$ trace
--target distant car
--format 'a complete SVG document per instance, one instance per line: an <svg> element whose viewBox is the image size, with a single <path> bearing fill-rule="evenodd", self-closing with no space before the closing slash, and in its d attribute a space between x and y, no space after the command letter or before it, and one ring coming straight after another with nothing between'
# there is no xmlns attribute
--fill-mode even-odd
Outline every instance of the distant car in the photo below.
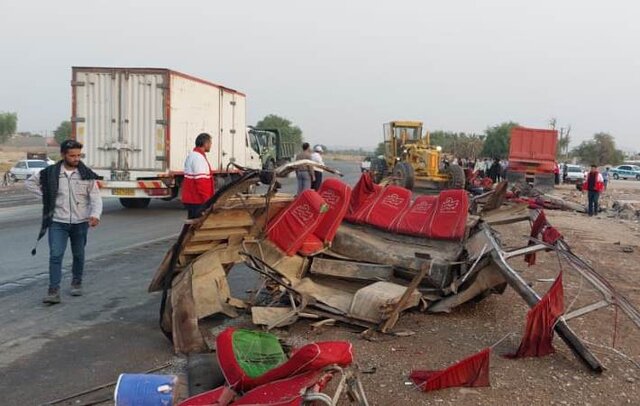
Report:
<svg viewBox="0 0 640 406"><path fill-rule="evenodd" d="M17 162L15 166L10 169L9 173L13 180L23 180L27 179L40 171L48 166L47 162L43 160L34 160L31 159L27 160L22 160Z"/></svg>
<svg viewBox="0 0 640 406"><path fill-rule="evenodd" d="M360 166L361 168L361 172L370 171L371 167L371 157L365 157L365 159L361 162Z"/></svg>
<svg viewBox="0 0 640 406"><path fill-rule="evenodd" d="M635 165L620 165L609 170L610 175L615 179L633 179L640 180L640 167Z"/></svg>
<svg viewBox="0 0 640 406"><path fill-rule="evenodd" d="M569 183L576 184L581 183L585 180L584 170L581 166L568 164L566 166L566 176L564 179L564 183Z"/></svg>

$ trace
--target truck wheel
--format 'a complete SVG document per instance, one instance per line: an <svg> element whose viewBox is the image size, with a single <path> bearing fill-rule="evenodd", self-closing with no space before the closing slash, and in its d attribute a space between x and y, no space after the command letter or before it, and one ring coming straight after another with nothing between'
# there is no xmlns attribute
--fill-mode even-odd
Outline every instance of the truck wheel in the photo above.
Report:
<svg viewBox="0 0 640 406"><path fill-rule="evenodd" d="M150 203L151 199L149 198L119 198L120 202L123 207L133 209L140 209L148 207Z"/></svg>
<svg viewBox="0 0 640 406"><path fill-rule="evenodd" d="M446 189L464 189L466 184L466 180L464 171L462 167L455 164L451 164L445 169L445 173L449 176L449 180L446 185Z"/></svg>
<svg viewBox="0 0 640 406"><path fill-rule="evenodd" d="M379 184L382 180L387 174L387 163L384 159L374 158L371 163L369 171L371 175L372 179L374 183Z"/></svg>
<svg viewBox="0 0 640 406"><path fill-rule="evenodd" d="M395 165L393 170L394 184L410 190L412 190L414 186L415 180L415 176L414 171L410 164L406 162L400 162Z"/></svg>
<svg viewBox="0 0 640 406"><path fill-rule="evenodd" d="M273 180L274 176L275 163L271 160L268 160L264 165L259 177L260 178L260 182L266 185L270 185Z"/></svg>

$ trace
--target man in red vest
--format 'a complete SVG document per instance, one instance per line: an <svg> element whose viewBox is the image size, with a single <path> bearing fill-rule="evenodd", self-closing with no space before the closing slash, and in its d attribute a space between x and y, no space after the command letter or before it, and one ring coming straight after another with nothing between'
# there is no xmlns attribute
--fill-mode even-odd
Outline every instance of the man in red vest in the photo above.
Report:
<svg viewBox="0 0 640 406"><path fill-rule="evenodd" d="M206 155L211 149L212 143L212 139L210 135L206 133L201 133L196 137L195 144L195 148L188 155L185 161L184 176L184 180L182 186L182 201L188 212L188 219L198 218L204 209L204 203L208 201L214 194L214 181L210 164L207 159Z"/></svg>
<svg viewBox="0 0 640 406"><path fill-rule="evenodd" d="M599 210L598 204L599 196L604 190L604 181L602 175L598 172L596 164L593 164L582 187L583 192L586 190L588 194L588 215L590 216L597 215Z"/></svg>

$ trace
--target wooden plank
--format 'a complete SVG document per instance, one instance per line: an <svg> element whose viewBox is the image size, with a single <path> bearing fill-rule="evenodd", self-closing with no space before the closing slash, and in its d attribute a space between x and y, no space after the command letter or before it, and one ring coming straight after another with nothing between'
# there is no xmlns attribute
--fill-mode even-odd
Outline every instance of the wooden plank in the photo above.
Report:
<svg viewBox="0 0 640 406"><path fill-rule="evenodd" d="M490 225L495 226L502 225L511 224L524 221L528 221L530 218L528 214L524 215L507 217L488 219L485 221Z"/></svg>
<svg viewBox="0 0 640 406"><path fill-rule="evenodd" d="M320 258L314 258L310 270L311 273L325 276L331 276L340 278L370 281L389 281L393 275L393 267L389 265L370 264L366 263Z"/></svg>
<svg viewBox="0 0 640 406"><path fill-rule="evenodd" d="M228 210L217 212L210 214L202 224L201 229L213 229L237 227L245 227L254 225L254 220L250 213L245 210L237 209L233 210Z"/></svg>
<svg viewBox="0 0 640 406"><path fill-rule="evenodd" d="M233 209L238 208L251 209L264 208L266 205L266 200L264 195L257 195L254 194L250 195L246 195L238 196L228 199L221 208L224 209ZM291 194L281 193L276 193L270 200L270 204L291 203L295 198L295 196Z"/></svg>
<svg viewBox="0 0 640 406"><path fill-rule="evenodd" d="M217 247L222 243L219 241L213 242L188 244L183 250L182 253L184 255L189 255L200 254L207 251Z"/></svg>
<svg viewBox="0 0 640 406"><path fill-rule="evenodd" d="M394 327L398 320L401 311L407 303L420 283L427 273L429 267L427 264L423 264L421 268L419 273L415 276L411 282L407 287L404 293L400 299L395 306L391 313L389 318L384 322L380 330L381 332L385 333Z"/></svg>
<svg viewBox="0 0 640 406"><path fill-rule="evenodd" d="M224 240L228 239L231 235L244 235L248 234L249 230L243 227L232 227L228 228L210 229L197 230L194 235L189 241L211 241Z"/></svg>

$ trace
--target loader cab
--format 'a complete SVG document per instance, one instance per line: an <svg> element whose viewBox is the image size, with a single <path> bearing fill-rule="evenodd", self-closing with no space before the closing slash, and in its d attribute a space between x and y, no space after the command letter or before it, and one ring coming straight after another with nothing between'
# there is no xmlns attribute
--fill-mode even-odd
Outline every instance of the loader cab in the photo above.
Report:
<svg viewBox="0 0 640 406"><path fill-rule="evenodd" d="M419 121L392 121L383 125L383 131L385 147L385 156L388 164L393 166L393 163L400 159L404 152L402 148L406 145L423 143L423 138L422 133L423 123Z"/></svg>

